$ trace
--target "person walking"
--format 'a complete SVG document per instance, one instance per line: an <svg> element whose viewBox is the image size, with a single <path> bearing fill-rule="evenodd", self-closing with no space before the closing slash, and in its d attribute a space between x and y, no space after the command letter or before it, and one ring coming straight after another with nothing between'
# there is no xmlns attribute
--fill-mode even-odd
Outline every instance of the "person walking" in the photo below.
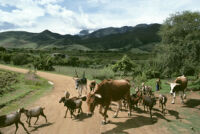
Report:
<svg viewBox="0 0 200 134"><path fill-rule="evenodd" d="M161 88L161 81L159 77L156 81L156 91L159 91Z"/></svg>

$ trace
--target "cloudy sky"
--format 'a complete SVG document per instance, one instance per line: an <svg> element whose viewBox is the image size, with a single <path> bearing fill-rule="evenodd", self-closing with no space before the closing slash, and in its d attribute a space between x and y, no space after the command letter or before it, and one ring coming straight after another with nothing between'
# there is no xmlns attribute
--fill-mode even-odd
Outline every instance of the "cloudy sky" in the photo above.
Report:
<svg viewBox="0 0 200 134"><path fill-rule="evenodd" d="M84 29L88 29L93 30L106 27L119 27L127 25L130 26L134 26L141 23L162 23L170 14L186 10L196 11L200 11L200 0L0 0L0 32L4 31L19 30L27 31L32 32L40 32L48 28L50 31L62 34L77 34L80 30Z"/></svg>

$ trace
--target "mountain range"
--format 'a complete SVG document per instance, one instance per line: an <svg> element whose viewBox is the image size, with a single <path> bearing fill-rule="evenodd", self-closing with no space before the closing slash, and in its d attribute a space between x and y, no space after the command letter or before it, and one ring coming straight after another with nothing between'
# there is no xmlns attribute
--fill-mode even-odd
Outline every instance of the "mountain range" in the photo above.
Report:
<svg viewBox="0 0 200 134"><path fill-rule="evenodd" d="M75 35L61 35L57 33L54 33L48 30L46 30L40 33L33 33L22 31L16 31L0 32L0 46L7 48L24 48L43 49L54 48L54 47L74 50L72 49L89 50L118 50L120 49L125 50L129 50L135 48L141 49L146 51L150 51L156 43L160 42L161 39L158 34L161 24L140 24L133 27L131 26L126 26L118 28L113 27L103 28L90 33L89 30L82 30L79 34Z"/></svg>

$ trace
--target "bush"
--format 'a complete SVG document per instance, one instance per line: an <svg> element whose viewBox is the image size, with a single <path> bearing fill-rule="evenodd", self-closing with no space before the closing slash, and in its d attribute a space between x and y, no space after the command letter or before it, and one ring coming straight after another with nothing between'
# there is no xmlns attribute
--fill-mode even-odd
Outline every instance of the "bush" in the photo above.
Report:
<svg viewBox="0 0 200 134"><path fill-rule="evenodd" d="M93 74L92 75L93 79L100 79L98 80L110 79L114 78L114 73L111 68L104 68L102 69L97 72Z"/></svg>
<svg viewBox="0 0 200 134"><path fill-rule="evenodd" d="M32 57L30 55L22 53L18 54L13 54L11 58L12 63L15 65L24 65L29 63L32 62Z"/></svg>
<svg viewBox="0 0 200 134"><path fill-rule="evenodd" d="M36 57L34 60L33 64L34 68L40 70L51 71L55 70L53 67L53 58L52 57L47 55L42 55L41 53L40 57Z"/></svg>

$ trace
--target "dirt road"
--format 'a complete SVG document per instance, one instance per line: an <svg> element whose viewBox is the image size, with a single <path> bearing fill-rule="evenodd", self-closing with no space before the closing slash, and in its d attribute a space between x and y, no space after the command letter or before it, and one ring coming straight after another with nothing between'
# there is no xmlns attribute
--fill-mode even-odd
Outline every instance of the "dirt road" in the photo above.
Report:
<svg viewBox="0 0 200 134"><path fill-rule="evenodd" d="M68 112L67 118L64 118L64 114L66 109L62 104L58 103L60 98L64 95L64 91L67 90L70 92L71 96L77 96L77 93L75 89L75 85L73 79L67 76L38 71L37 74L42 77L45 78L54 83L54 89L47 95L42 97L33 104L28 107L41 106L45 107L44 111L47 117L49 123L45 124L45 121L41 116L37 124L32 126L28 128L27 124L25 122L25 118L22 114L22 120L26 125L31 134L98 134L102 133L107 134L120 134L124 133L124 134L128 133L143 134L151 133L156 134L166 134L171 133L164 126L160 126L161 122L168 120L158 112L153 116L153 120L149 119L149 114L141 111L133 112L131 117L127 117L127 112L120 112L118 118L112 118L114 111L109 111L108 114L112 123L105 125L101 125L102 118L99 114L96 108L95 114L91 117L87 117L86 114L81 114L80 118L72 120ZM0 68L23 73L27 73L27 70L13 67L3 66L5 65L0 65ZM4 134L13 134L15 130L15 125L1 129ZM18 134L25 134L25 132L21 126L19 126ZM83 106L83 112L86 113L87 109L86 103L84 101ZM171 115L166 115L166 117L173 119L176 118ZM112 106L112 109L116 110L116 106ZM34 123L35 119L32 117L32 124ZM155 111L152 112L155 113ZM174 107L169 107L172 108Z"/></svg>

